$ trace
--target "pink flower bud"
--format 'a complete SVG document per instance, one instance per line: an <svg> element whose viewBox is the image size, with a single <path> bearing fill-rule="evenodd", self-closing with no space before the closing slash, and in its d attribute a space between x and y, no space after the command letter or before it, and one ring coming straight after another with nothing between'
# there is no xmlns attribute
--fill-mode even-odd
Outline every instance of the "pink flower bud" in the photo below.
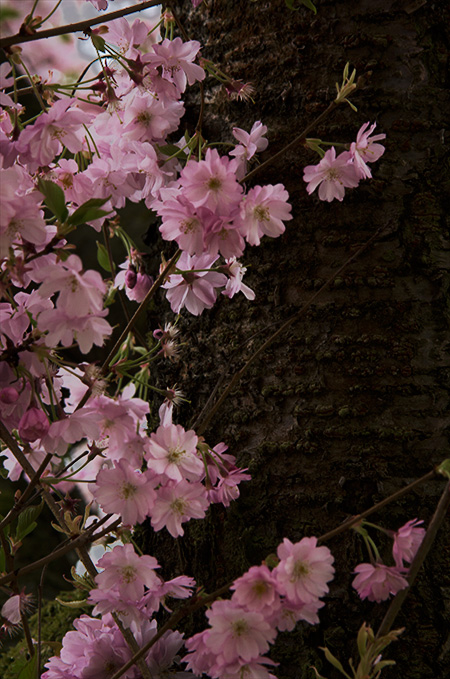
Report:
<svg viewBox="0 0 450 679"><path fill-rule="evenodd" d="M126 271L125 278L125 283L127 288L132 289L135 287L137 280L137 275L136 271L132 268L130 268Z"/></svg>
<svg viewBox="0 0 450 679"><path fill-rule="evenodd" d="M20 419L18 427L19 434L24 442L32 442L45 436L49 429L49 424L48 419L44 412L36 407L30 407Z"/></svg>
<svg viewBox="0 0 450 679"><path fill-rule="evenodd" d="M19 392L13 387L4 387L0 392L0 401L5 404L11 404L16 402L19 397Z"/></svg>

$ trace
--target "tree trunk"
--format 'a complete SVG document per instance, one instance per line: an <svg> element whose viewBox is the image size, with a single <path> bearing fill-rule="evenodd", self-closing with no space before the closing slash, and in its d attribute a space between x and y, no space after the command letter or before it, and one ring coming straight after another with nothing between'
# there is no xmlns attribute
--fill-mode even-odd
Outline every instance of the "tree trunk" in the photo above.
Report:
<svg viewBox="0 0 450 679"><path fill-rule="evenodd" d="M445 174L446 64L450 13L446 2L429 3L419 0L317 0L317 16L304 7L291 12L281 0L250 2L208 0L196 11L187 0L174 7L189 37L203 43L202 55L233 77L256 86L255 103L230 101L212 78L206 81L203 136L210 141L231 141L233 125L249 130L256 119L267 125L270 143L263 160L277 152L329 105L346 62L368 80L353 98L358 113L343 105L309 135L327 140L351 142L362 124L369 120L387 135L385 155L372 168L374 177L348 192L343 202L325 203L306 193L302 167L318 162L318 157L300 145L256 176L249 185L282 182L290 193L294 217L283 236L246 250L247 284L256 291L256 302L222 297L216 306L197 319L184 312L180 325L185 343L180 361L160 373L161 385L181 387L192 402L179 408L176 421L186 426L198 415L219 378L225 376L224 386L247 358L334 273L357 248L380 230L375 240L249 370L208 427L205 436L210 445L225 441L242 466L248 466L254 479L241 485L241 497L228 509L212 507L205 522L190 521L175 551L166 537L143 528L140 539L148 552L157 556L166 574L190 573L210 591L236 577L274 551L285 536L293 542L328 531L422 475L448 456L448 327L446 309L450 257L444 198L449 176ZM376 629L389 604L361 603L351 584L351 572L359 562L368 560L359 537L346 532L327 543L335 556L336 576L316 627L300 623L292 633L281 634L270 656L280 664L275 672L279 679L308 679L313 664L327 677L338 676L317 648L325 645L344 662L356 653L355 634L365 620ZM450 533L447 520L394 626L406 628L401 640L385 653L399 664L382 675L407 679L444 679L450 663ZM376 514L371 520L393 530L416 516L429 522L445 482L438 477ZM185 124L192 134L200 107L198 89L193 88ZM188 624L188 633L202 628L203 615ZM388 540L382 544L382 556L392 565Z"/></svg>

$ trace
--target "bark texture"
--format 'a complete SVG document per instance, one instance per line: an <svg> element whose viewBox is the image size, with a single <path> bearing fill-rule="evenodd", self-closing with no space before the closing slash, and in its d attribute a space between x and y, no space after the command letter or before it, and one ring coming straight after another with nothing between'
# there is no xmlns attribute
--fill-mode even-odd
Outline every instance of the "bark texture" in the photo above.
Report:
<svg viewBox="0 0 450 679"><path fill-rule="evenodd" d="M160 560L166 574L190 573L210 591L259 563L286 537L294 541L324 533L430 470L448 455L449 428L448 287L449 237L445 200L449 186L446 119L448 109L447 74L449 10L446 2L371 0L317 0L317 16L305 8L289 12L282 0L250 2L209 0L194 12L187 1L174 6L190 38L202 42L203 55L235 78L253 82L257 89L255 103L228 101L221 87L208 80L205 87L204 138L230 142L233 124L249 130L255 119L268 125L270 143L263 160L281 148L328 106L347 60L361 74L368 73L366 86L353 98L359 112L343 106L309 136L351 142L364 121L377 122L377 131L387 133L386 153L373 168L374 179L349 192L343 203L324 203L306 194L301 170L318 158L301 146L256 177L253 183L284 183L291 196L294 218L281 238L247 250L248 284L256 290L256 302L225 298L198 319L183 313L181 328L185 341L180 362L159 373L161 387L177 382L192 402L179 408L176 420L186 426L200 411L218 380L225 375L225 384L242 363L288 316L293 314L355 250L381 228L381 235L333 284L298 322L251 368L204 434L211 446L223 439L253 475L253 482L242 485L241 498L228 510L213 506L205 522L190 522L175 549L163 535L141 529L141 543ZM278 662L278 679L312 678L311 664L328 677L338 676L317 648L326 645L343 661L356 654L355 634L365 620L376 629L388 605L361 604L351 586L351 570L367 557L357 536L348 533L329 541L337 572L318 627L300 624L292 633L281 634L271 657ZM445 679L450 662L450 533L447 521L395 625L407 627L400 641L385 653L399 664L383 673L386 679ZM445 482L437 478L377 514L372 520L395 530L414 516L429 521ZM198 92L192 94L185 125L192 132L198 115ZM187 625L188 632L202 628L201 615ZM384 556L389 564L389 542L385 543Z"/></svg>

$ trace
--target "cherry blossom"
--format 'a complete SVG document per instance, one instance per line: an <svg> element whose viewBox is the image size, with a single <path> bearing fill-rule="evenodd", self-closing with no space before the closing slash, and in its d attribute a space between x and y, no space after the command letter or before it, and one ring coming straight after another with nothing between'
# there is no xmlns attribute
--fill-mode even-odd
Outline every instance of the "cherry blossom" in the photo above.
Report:
<svg viewBox="0 0 450 679"><path fill-rule="evenodd" d="M204 487L201 483L184 481L179 482L171 481L167 485L163 486L156 491L157 496L151 514L151 522L155 531L160 531L164 526L174 538L185 534L181 524L193 518L203 518L209 505L206 495L206 491Z"/></svg>
<svg viewBox="0 0 450 679"><path fill-rule="evenodd" d="M353 159L357 172L361 178L371 178L372 175L367 163L377 161L384 153L385 147L380 144L374 143L385 138L386 134L380 134L370 137L377 124L373 123L367 131L369 121L362 126L358 132L356 142L353 142L350 147L350 153Z"/></svg>
<svg viewBox="0 0 450 679"><path fill-rule="evenodd" d="M116 462L112 469L102 469L98 474L92 490L93 495L105 512L119 514L126 525L134 525L142 522L151 512L156 495L154 490L155 484L153 476L148 473L136 470L123 458Z"/></svg>
<svg viewBox="0 0 450 679"><path fill-rule="evenodd" d="M267 235L273 238L282 234L285 230L284 221L292 220L291 207L287 201L289 197L287 192L281 184L274 185L258 186L251 189L241 203L240 216L238 222L241 232L249 244L259 246L262 235Z"/></svg>
<svg viewBox="0 0 450 679"><path fill-rule="evenodd" d="M162 287L168 290L167 297L173 311L177 314L185 305L190 314L199 315L206 308L211 308L216 300L216 289L226 285L227 279L224 274L203 270L210 268L218 258L217 256L204 255L197 257L190 257L187 253L183 252L176 266L184 273L170 275L167 281Z"/></svg>
<svg viewBox="0 0 450 679"><path fill-rule="evenodd" d="M334 570L332 564L334 560L328 548L324 546L317 547L317 537L303 538L300 542L294 544L286 537L278 548L277 552L280 562L273 571L282 591L290 602L301 604L307 604L315 602L328 591L327 582L333 578Z"/></svg>
<svg viewBox="0 0 450 679"><path fill-rule="evenodd" d="M181 425L160 426L155 433L151 434L146 457L148 465L153 472L178 482L185 478L194 481L200 480L204 474L204 464L196 449L198 438L193 430L185 431Z"/></svg>
<svg viewBox="0 0 450 679"><path fill-rule="evenodd" d="M353 572L357 574L352 584L362 599L368 598L369 601L373 601L380 602L386 600L390 594L395 594L408 586L408 582L397 567L389 567L381 563L372 564L370 563L360 563Z"/></svg>
<svg viewBox="0 0 450 679"><path fill-rule="evenodd" d="M345 192L345 188L353 188L357 186L359 182L359 176L356 171L355 166L352 162L352 155L348 152L344 152L336 157L336 149L333 147L327 151L318 165L311 165L304 168L304 181L308 183L307 190L310 195L319 185L319 199L330 202L335 198L342 202Z"/></svg>
<svg viewBox="0 0 450 679"><path fill-rule="evenodd" d="M424 522L417 519L412 519L394 533L393 555L397 568L401 569L403 566L403 561L412 562L425 535L425 529L419 526Z"/></svg>

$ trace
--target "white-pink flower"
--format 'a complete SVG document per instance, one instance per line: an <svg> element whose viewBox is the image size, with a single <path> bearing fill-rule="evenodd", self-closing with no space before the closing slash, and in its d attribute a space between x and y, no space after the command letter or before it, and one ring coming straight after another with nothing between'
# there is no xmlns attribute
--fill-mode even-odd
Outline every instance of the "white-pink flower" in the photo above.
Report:
<svg viewBox="0 0 450 679"><path fill-rule="evenodd" d="M332 564L334 560L329 549L324 546L317 547L317 537L303 538L300 542L293 544L287 538L278 546L277 553L280 561L273 572L282 591L290 602L297 604L307 604L315 602L329 590L327 583L333 578L334 570Z"/></svg>
<svg viewBox="0 0 450 679"><path fill-rule="evenodd" d="M357 574L353 581L352 585L357 591L361 599L368 598L369 601L373 601L380 602L389 598L389 594L395 594L408 586L408 582L397 567L389 567L381 563L372 564L370 563L360 563L353 572Z"/></svg>
<svg viewBox="0 0 450 679"><path fill-rule="evenodd" d="M319 199L330 202L335 198L342 202L345 192L345 188L353 188L357 186L359 182L359 176L352 161L352 155L348 152L343 152L336 158L336 149L332 146L325 154L321 161L316 165L308 166L304 168L304 181L308 183L307 187L307 191L310 195L319 185Z"/></svg>

